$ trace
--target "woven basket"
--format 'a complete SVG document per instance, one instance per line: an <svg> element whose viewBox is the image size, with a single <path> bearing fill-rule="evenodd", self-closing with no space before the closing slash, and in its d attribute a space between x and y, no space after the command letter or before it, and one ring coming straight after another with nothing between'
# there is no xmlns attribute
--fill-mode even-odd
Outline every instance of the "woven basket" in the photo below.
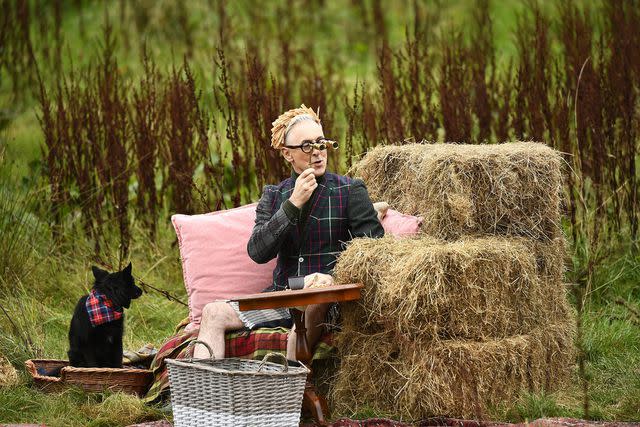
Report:
<svg viewBox="0 0 640 427"><path fill-rule="evenodd" d="M168 360L171 398L175 427L198 426L251 426L272 427L299 426L302 400L306 381L309 370L303 365L297 362L288 362L285 357L278 353L268 353L262 362L240 358ZM279 356L285 364L266 362L272 356Z"/></svg>
<svg viewBox="0 0 640 427"><path fill-rule="evenodd" d="M35 385L42 390L48 392L58 392L71 385L78 386L88 392L117 391L141 396L146 393L153 376L151 370L127 368L78 368L69 366L69 362L65 360L41 359L32 359L25 361L25 367L32 377ZM48 371L61 368L59 377L40 375L37 371L39 367Z"/></svg>

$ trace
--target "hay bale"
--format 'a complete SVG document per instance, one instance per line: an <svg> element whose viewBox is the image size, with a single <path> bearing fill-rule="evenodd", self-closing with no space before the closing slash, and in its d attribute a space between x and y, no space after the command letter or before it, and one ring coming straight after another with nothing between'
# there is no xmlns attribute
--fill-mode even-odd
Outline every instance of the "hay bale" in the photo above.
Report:
<svg viewBox="0 0 640 427"><path fill-rule="evenodd" d="M443 242L428 236L401 240L390 237L379 239L355 239L338 259L334 272L337 283L363 282L365 286L359 303L346 305L342 308L344 328L369 332L379 330L380 325L418 339L443 339L462 338L480 340L523 334L548 322L566 318L570 310L563 287L555 277L547 276L540 269L540 258L545 270L559 263L555 261L558 247L540 244L532 245L529 239L496 237L466 238L453 242Z"/></svg>
<svg viewBox="0 0 640 427"><path fill-rule="evenodd" d="M566 244L560 229L561 157L556 151L538 143L517 143L487 146L462 146L446 144L421 144L381 147L372 150L351 171L365 180L373 201L386 201L395 209L424 217L423 235L415 238L354 239L339 258L334 271L337 283L364 282L361 301L343 305L343 331L335 337L343 359L332 389L332 401L340 413L351 413L367 408L412 420L436 415L485 418L488 407L516 399L521 392L554 391L568 376L574 360L574 313L567 300L562 278Z"/></svg>
<svg viewBox="0 0 640 427"><path fill-rule="evenodd" d="M551 283L559 284L563 282L566 262L570 262L567 252L567 242L563 235L550 240L544 241L522 238L520 241L524 244L529 246L536 260L537 268L537 273L541 279Z"/></svg>
<svg viewBox="0 0 640 427"><path fill-rule="evenodd" d="M530 142L519 142L495 145L414 144L399 146L380 146L370 151L351 169L350 174L364 179L373 202L385 201L394 209L410 214L422 216L424 220L422 228L425 233L444 239L454 239L465 234L487 234L518 235L547 240L560 236L560 203L562 190L561 157L559 153L543 144Z"/></svg>
<svg viewBox="0 0 640 427"><path fill-rule="evenodd" d="M374 334L363 334L352 331L340 335L342 361L331 390L331 401L338 413L349 414L368 408L380 413L388 413L408 420L440 415L452 417L487 419L487 408L515 400L523 392L553 391L564 384L570 374L574 357L573 337L575 330L572 322L565 318L564 322L539 328L527 334L487 341L446 340L435 342L403 340L391 331Z"/></svg>
<svg viewBox="0 0 640 427"><path fill-rule="evenodd" d="M0 387L9 386L14 386L19 384L19 377L17 371L9 361L5 357L0 355Z"/></svg>

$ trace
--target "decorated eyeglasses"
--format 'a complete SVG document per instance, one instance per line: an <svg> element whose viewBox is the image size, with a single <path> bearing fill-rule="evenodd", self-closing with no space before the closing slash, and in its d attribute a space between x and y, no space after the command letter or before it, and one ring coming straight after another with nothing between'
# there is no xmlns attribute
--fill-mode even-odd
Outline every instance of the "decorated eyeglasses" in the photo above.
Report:
<svg viewBox="0 0 640 427"><path fill-rule="evenodd" d="M300 145L288 145L284 147L289 148L301 149L305 153L309 154L315 149L322 150L326 150L328 145L329 146L334 149L338 149L338 143L334 141L326 139L326 138L321 136L313 140L303 140Z"/></svg>

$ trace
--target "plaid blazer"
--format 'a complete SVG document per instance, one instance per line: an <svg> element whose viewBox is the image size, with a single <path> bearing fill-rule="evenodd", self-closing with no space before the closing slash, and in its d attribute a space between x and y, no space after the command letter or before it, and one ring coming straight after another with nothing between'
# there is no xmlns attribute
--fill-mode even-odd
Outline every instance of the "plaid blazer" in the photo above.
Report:
<svg viewBox="0 0 640 427"><path fill-rule="evenodd" d="M354 236L352 220L348 217L348 209L352 187L360 186L366 195L366 189L362 181L326 172L323 180L318 180L318 186L308 203L312 204L303 230L298 225L297 219L292 221L280 206L288 199L294 189L295 181L293 177L286 179L278 185L268 185L264 187L262 196L256 210L256 222L248 246L249 255L258 263L265 263L277 256L278 260L273 273L273 284L265 290L281 290L287 288L289 277L306 275L317 272L330 274L337 258L346 244ZM366 231L358 233L377 236L384 234L376 216L375 212L367 194L364 206L367 218L365 222L359 221Z"/></svg>

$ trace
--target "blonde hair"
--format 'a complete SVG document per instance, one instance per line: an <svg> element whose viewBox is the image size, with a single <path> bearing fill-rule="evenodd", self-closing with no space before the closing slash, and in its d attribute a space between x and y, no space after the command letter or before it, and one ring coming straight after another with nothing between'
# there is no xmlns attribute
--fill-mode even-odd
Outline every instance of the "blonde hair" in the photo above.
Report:
<svg viewBox="0 0 640 427"><path fill-rule="evenodd" d="M321 123L319 116L319 108L317 113L311 109L302 104L300 108L292 109L287 111L279 116L272 124L271 135L272 133L271 146L275 149L279 149L285 146L285 141L287 135L294 125L302 121L311 120L320 125Z"/></svg>

